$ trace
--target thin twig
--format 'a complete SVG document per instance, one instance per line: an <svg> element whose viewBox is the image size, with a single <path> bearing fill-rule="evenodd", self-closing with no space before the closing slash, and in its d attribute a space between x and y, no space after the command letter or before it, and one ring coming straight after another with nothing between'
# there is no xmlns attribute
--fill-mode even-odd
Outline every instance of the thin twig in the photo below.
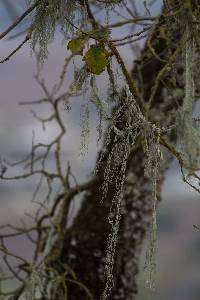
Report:
<svg viewBox="0 0 200 300"><path fill-rule="evenodd" d="M41 0L36 1L33 5L32 5L20 16L14 21L12 25L8 27L5 31L0 34L0 41L3 38L11 31L27 16L38 6Z"/></svg>

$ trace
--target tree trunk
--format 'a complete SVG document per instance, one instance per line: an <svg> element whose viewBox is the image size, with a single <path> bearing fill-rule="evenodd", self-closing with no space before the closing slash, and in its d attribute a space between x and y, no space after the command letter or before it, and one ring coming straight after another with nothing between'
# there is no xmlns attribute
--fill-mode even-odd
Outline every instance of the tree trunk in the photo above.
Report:
<svg viewBox="0 0 200 300"><path fill-rule="evenodd" d="M109 189L107 197L103 204L101 204L101 196L102 170L99 174L99 183L90 189L84 196L81 207L75 220L71 228L66 230L64 241L64 246L60 258L60 265L66 264L73 270L77 277L77 281L84 285L85 286L79 286L75 282L67 281L68 293L68 299L72 300L85 299L90 299L85 288L89 289L95 300L99 299L102 294L104 286L104 276L105 256L110 228L108 221L109 210L114 191L112 186ZM152 203L152 189L150 180L144 176L144 172L145 156L140 146L135 149L129 158L126 172L127 174L124 186L123 195L122 215L119 228L117 248L115 253L114 280L114 285L110 299L115 300L135 300L138 293L137 280L139 259L146 235L147 231L150 226ZM160 60L153 54L147 43L142 51L140 60L135 62L134 69L132 73L138 84L140 95L143 94L143 99L138 99L143 104L148 101L155 83L158 74L165 64L164 59L168 61L175 51L174 41L177 43L180 37L179 34L180 30L175 27L173 16L170 20L169 31L171 44L163 37L159 36L159 28L162 24L163 18L162 16L153 31L152 38L152 45ZM157 121L164 125L169 125L172 121L172 112L176 110L180 103L181 99L174 101L173 95L173 89L178 88L183 88L181 63L179 69L173 70L174 74L175 82L170 81L171 75L168 77L170 70L165 72L159 84L152 103L152 107L151 111ZM165 156L160 173L159 193L166 169L169 165L170 160L170 156ZM168 136L170 141L174 141L174 136ZM61 299L57 293L57 299Z"/></svg>

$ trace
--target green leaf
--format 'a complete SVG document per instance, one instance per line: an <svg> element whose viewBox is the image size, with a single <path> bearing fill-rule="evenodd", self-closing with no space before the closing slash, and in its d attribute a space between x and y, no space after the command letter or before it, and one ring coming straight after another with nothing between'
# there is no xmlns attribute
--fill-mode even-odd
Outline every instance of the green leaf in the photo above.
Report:
<svg viewBox="0 0 200 300"><path fill-rule="evenodd" d="M109 54L108 52L103 46L99 45L91 45L90 49L87 51L84 57L85 62L86 60L86 65L89 72L97 75L101 74L105 69L109 62Z"/></svg>
<svg viewBox="0 0 200 300"><path fill-rule="evenodd" d="M78 38L70 40L67 46L67 50L68 48L72 53L77 54L78 54L82 55L83 53L84 46L85 42L85 40L81 38Z"/></svg>

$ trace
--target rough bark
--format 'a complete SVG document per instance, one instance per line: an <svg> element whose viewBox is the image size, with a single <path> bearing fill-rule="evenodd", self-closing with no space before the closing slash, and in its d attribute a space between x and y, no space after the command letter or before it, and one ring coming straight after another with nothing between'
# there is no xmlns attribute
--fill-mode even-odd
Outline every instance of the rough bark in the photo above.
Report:
<svg viewBox="0 0 200 300"><path fill-rule="evenodd" d="M136 299L138 293L137 280L139 259L147 231L150 225L152 196L151 185L150 181L144 175L145 156L140 146L131 154L128 163L126 181L124 186L123 199L123 212L120 225L119 237L115 256L114 279L115 284L110 299L115 300L132 300ZM91 292L95 300L100 299L103 289L103 276L108 235L110 230L108 222L109 209L112 197L114 192L112 187L109 188L107 197L103 204L100 203L101 197L100 188L103 169L99 176L99 183L90 189L84 197L80 210L71 228L66 231L59 265L66 264L71 267L77 276L77 280L84 284ZM148 101L157 76L159 72L163 67L165 63L154 56L146 43L141 55L141 59L135 62L135 66L133 72L133 76L137 79L140 95L143 90L143 103ZM172 90L178 87L182 88L182 69L180 64L179 70L176 69L175 79L175 83L170 81L171 76L166 73L159 84L152 105L152 111L155 117L164 125L169 124L170 114L179 106L180 102L174 101L173 96L169 95L165 86ZM152 43L157 54L163 59L168 60L175 50L175 44L169 45L165 39L159 37L159 27L164 20L161 18L155 27L152 37ZM68 282L68 292L70 300L85 299L89 298L83 288L79 288L76 284ZM169 165L170 158L166 156L160 174L160 188L164 177L165 171ZM178 41L180 37L176 28L170 31L171 37L171 41ZM170 136L171 141L175 138Z"/></svg>

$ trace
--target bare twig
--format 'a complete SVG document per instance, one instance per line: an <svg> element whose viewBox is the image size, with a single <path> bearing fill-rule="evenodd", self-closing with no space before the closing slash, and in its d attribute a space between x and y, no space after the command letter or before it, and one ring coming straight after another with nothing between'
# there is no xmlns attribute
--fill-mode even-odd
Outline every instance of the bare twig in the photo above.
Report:
<svg viewBox="0 0 200 300"><path fill-rule="evenodd" d="M11 26L8 27L5 31L0 34L0 41L3 38L11 31L27 16L39 5L40 1L41 0L36 1L33 5L32 5L20 16L13 22Z"/></svg>

